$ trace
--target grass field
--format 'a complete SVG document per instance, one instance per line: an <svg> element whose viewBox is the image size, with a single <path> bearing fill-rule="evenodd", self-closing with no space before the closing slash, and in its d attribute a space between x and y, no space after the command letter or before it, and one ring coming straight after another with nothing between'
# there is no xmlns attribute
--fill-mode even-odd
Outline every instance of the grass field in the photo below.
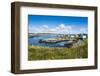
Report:
<svg viewBox="0 0 100 76"><path fill-rule="evenodd" d="M88 50L87 46L88 46L87 40L86 40L84 41L83 41L81 46L73 46L69 48L63 47L65 48L55 47L57 48L52 47L48 47L36 46L29 45L28 48L28 60L47 60L62 59L74 59L83 58L87 58L88 56Z"/></svg>

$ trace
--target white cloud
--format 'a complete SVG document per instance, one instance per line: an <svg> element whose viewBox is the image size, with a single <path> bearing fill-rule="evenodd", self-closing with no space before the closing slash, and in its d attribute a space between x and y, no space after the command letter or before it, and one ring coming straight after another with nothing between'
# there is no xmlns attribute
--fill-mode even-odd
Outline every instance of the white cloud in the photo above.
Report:
<svg viewBox="0 0 100 76"><path fill-rule="evenodd" d="M66 27L68 30L72 30L72 26L68 26Z"/></svg>
<svg viewBox="0 0 100 76"><path fill-rule="evenodd" d="M87 33L87 28L82 27L81 29L80 27L80 33Z"/></svg>
<svg viewBox="0 0 100 76"><path fill-rule="evenodd" d="M73 28L70 26L66 26L65 24L61 24L56 27L54 28L45 29L48 30L48 33L69 33L69 31Z"/></svg>
<svg viewBox="0 0 100 76"><path fill-rule="evenodd" d="M65 28L67 27L63 24L61 24L57 27L61 30L67 29Z"/></svg>
<svg viewBox="0 0 100 76"><path fill-rule="evenodd" d="M29 27L29 33L42 33L44 30L42 27L30 26Z"/></svg>
<svg viewBox="0 0 100 76"><path fill-rule="evenodd" d="M72 28L72 27L68 25L66 26L65 24L61 24L57 27L55 27L59 30L71 30Z"/></svg>
<svg viewBox="0 0 100 76"><path fill-rule="evenodd" d="M57 33L57 29L48 29L48 31L46 32L51 33Z"/></svg>
<svg viewBox="0 0 100 76"><path fill-rule="evenodd" d="M43 25L43 28L47 29L48 27L48 25Z"/></svg>
<svg viewBox="0 0 100 76"><path fill-rule="evenodd" d="M59 33L68 33L72 30L72 26L68 25L66 26L65 24L61 24L57 27L56 28Z"/></svg>
<svg viewBox="0 0 100 76"><path fill-rule="evenodd" d="M57 26L52 28L47 25L43 25L39 27L33 26L29 26L29 32L32 33L32 32L35 33L68 33L72 30L72 26L67 25L67 27L65 24L61 24Z"/></svg>

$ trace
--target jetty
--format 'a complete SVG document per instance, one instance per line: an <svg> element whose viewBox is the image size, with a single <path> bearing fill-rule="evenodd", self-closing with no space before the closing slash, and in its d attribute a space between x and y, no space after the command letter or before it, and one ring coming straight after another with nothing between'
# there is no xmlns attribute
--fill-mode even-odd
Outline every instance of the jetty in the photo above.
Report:
<svg viewBox="0 0 100 76"><path fill-rule="evenodd" d="M68 38L50 38L42 40L41 38L39 41L41 43L55 43L67 41L76 41L76 39L74 38L70 38L66 37Z"/></svg>

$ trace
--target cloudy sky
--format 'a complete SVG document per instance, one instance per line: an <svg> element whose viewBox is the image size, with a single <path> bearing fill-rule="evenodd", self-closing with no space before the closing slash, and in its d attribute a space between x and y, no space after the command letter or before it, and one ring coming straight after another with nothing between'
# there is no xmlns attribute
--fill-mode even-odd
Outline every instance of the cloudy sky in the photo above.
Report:
<svg viewBox="0 0 100 76"><path fill-rule="evenodd" d="M38 15L28 15L28 23L29 33L53 33L68 34L74 34L83 33L87 33L88 31L88 18L86 17L75 17L71 16L73 17L69 16L52 16Z"/></svg>

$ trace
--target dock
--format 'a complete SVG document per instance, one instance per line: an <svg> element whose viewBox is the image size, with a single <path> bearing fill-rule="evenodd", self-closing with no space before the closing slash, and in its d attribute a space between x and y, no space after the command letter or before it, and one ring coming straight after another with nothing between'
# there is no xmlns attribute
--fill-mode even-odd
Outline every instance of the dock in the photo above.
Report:
<svg viewBox="0 0 100 76"><path fill-rule="evenodd" d="M38 41L41 43L56 43L66 41L75 41L77 39L73 38L75 39L69 38L50 38L46 39L42 40L42 39Z"/></svg>

